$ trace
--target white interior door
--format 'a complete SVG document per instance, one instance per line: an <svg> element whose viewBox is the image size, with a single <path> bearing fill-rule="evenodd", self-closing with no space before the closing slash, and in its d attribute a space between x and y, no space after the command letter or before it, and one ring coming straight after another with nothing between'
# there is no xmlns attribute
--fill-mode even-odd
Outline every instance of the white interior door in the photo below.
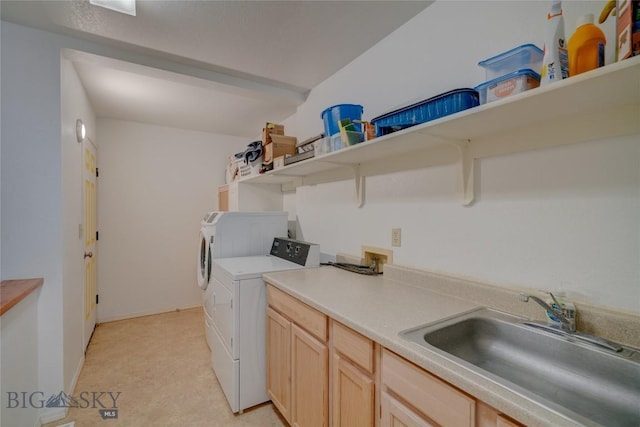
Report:
<svg viewBox="0 0 640 427"><path fill-rule="evenodd" d="M83 226L84 232L84 271L83 278L84 300L83 334L85 352L96 324L97 271L97 205L96 188L97 166L97 152L96 147L88 137L83 142L83 190L84 222Z"/></svg>

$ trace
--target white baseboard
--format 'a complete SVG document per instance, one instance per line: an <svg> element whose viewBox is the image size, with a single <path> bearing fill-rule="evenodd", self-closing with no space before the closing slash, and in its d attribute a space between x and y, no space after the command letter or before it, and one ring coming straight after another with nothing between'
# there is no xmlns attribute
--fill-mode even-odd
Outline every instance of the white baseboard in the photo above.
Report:
<svg viewBox="0 0 640 427"><path fill-rule="evenodd" d="M66 417L68 413L68 408L65 407L61 408L44 408L39 418L39 422L35 427L41 427L41 425L56 421L62 419ZM69 395L73 395L76 386L83 366L85 361L84 353L80 359L71 382L64 392Z"/></svg>
<svg viewBox="0 0 640 427"><path fill-rule="evenodd" d="M40 425L45 424L59 420L63 419L67 416L68 408L44 408L40 415Z"/></svg>
<svg viewBox="0 0 640 427"><path fill-rule="evenodd" d="M71 383L67 389L66 393L69 395L73 395L75 389L83 366L85 361L85 357L84 354L83 354L79 361L79 362L73 377Z"/></svg>
<svg viewBox="0 0 640 427"><path fill-rule="evenodd" d="M202 307L202 303L197 305L189 306L171 309L159 310L152 310L133 313L126 314L117 316L111 316L99 319L99 323L103 323L121 320L123 320L152 315L159 314L167 313L177 311L192 309Z"/></svg>

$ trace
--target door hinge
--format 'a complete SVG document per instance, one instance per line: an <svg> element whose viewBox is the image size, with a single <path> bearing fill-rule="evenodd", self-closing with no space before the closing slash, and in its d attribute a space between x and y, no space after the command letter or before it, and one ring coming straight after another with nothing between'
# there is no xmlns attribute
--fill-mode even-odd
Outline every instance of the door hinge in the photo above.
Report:
<svg viewBox="0 0 640 427"><path fill-rule="evenodd" d="M99 304L99 296L100 295L96 294L96 304Z"/></svg>
<svg viewBox="0 0 640 427"><path fill-rule="evenodd" d="M96 241L100 240L99 239L99 233L100 232L96 231Z"/></svg>
<svg viewBox="0 0 640 427"><path fill-rule="evenodd" d="M99 168L96 167L95 171L96 175L96 177L99 177Z"/></svg>

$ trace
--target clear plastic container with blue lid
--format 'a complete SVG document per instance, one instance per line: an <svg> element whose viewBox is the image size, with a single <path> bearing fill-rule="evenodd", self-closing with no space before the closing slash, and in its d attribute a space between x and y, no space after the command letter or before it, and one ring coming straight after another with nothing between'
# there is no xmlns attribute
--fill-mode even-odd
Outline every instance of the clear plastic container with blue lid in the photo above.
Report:
<svg viewBox="0 0 640 427"><path fill-rule="evenodd" d="M474 88L479 94L480 105L498 100L535 88L539 87L540 83L540 75L531 69L522 69L510 73L490 80L479 85Z"/></svg>
<svg viewBox="0 0 640 427"><path fill-rule="evenodd" d="M524 69L530 69L537 73L541 71L543 56L543 50L532 44L524 44L479 62L478 66L485 68L486 72L486 80L490 80Z"/></svg>

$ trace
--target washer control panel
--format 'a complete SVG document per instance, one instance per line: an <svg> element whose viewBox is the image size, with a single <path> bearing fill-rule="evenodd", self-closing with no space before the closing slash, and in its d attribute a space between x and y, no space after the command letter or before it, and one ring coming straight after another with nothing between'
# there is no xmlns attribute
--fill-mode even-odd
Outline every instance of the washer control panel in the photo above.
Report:
<svg viewBox="0 0 640 427"><path fill-rule="evenodd" d="M271 247L270 255L289 261L293 262L299 265L307 267L318 267L320 255L319 245L298 240L283 238L275 238Z"/></svg>

